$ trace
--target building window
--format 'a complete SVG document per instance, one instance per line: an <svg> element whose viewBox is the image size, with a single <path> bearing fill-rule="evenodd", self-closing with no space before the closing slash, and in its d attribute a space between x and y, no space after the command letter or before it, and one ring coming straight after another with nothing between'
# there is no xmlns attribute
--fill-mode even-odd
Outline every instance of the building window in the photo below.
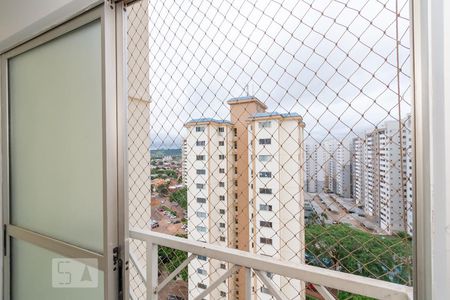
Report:
<svg viewBox="0 0 450 300"><path fill-rule="evenodd" d="M271 140L270 138L267 138L263 139L259 139L259 144L262 145L269 145L271 144Z"/></svg>
<svg viewBox="0 0 450 300"><path fill-rule="evenodd" d="M261 211L272 211L272 205L264 204L260 204L259 208L260 208Z"/></svg>
<svg viewBox="0 0 450 300"><path fill-rule="evenodd" d="M223 209L219 209L219 213L223 215L225 214L225 210Z"/></svg>
<svg viewBox="0 0 450 300"><path fill-rule="evenodd" d="M259 128L269 128L271 125L271 121L262 121L264 122L259 122Z"/></svg>
<svg viewBox="0 0 450 300"><path fill-rule="evenodd" d="M238 181L236 179L234 182L235 187L236 186L238 186Z"/></svg>
<svg viewBox="0 0 450 300"><path fill-rule="evenodd" d="M197 203L206 203L206 198L204 198L198 197L197 199Z"/></svg>
<svg viewBox="0 0 450 300"><path fill-rule="evenodd" d="M225 155L221 154L219 156L219 160L224 160L225 159Z"/></svg>
<svg viewBox="0 0 450 300"><path fill-rule="evenodd" d="M234 136L237 137L237 128L234 128Z"/></svg>
<svg viewBox="0 0 450 300"><path fill-rule="evenodd" d="M205 175L206 174L206 170L204 169L197 169L196 172L197 175Z"/></svg>
<svg viewBox="0 0 450 300"><path fill-rule="evenodd" d="M225 263L220 263L220 269L226 269L226 267Z"/></svg>
<svg viewBox="0 0 450 300"><path fill-rule="evenodd" d="M203 226L196 226L197 231L200 232L204 233L207 232L207 228Z"/></svg>
<svg viewBox="0 0 450 300"><path fill-rule="evenodd" d="M204 184L198 183L196 185L197 189L204 189Z"/></svg>
<svg viewBox="0 0 450 300"><path fill-rule="evenodd" d="M198 217L203 219L207 217L207 213L205 212L201 212L197 211L196 213L197 217Z"/></svg>
<svg viewBox="0 0 450 300"><path fill-rule="evenodd" d="M207 275L207 271L206 270L201 268L197 268L197 273L203 275Z"/></svg>
<svg viewBox="0 0 450 300"><path fill-rule="evenodd" d="M197 126L196 128L196 132L204 132L205 131L205 127L201 126Z"/></svg>
<svg viewBox="0 0 450 300"><path fill-rule="evenodd" d="M219 198L219 200L224 201L225 201L225 196L224 195L220 195Z"/></svg>
<svg viewBox="0 0 450 300"><path fill-rule="evenodd" d="M207 261L207 257L205 256L198 255L197 258L200 260Z"/></svg>
<svg viewBox="0 0 450 300"><path fill-rule="evenodd" d="M225 187L225 183L223 182L219 182L219 187Z"/></svg>
<svg viewBox="0 0 450 300"><path fill-rule="evenodd" d="M238 172L238 168L236 166L234 169L235 174L239 173Z"/></svg>
<svg viewBox="0 0 450 300"><path fill-rule="evenodd" d="M218 130L219 133L223 133L225 131L224 128L225 127L219 127Z"/></svg>
<svg viewBox="0 0 450 300"><path fill-rule="evenodd" d="M261 227L265 227L272 228L272 222L266 221L260 221L260 225Z"/></svg>
<svg viewBox="0 0 450 300"><path fill-rule="evenodd" d="M224 146L224 141L219 141L219 146Z"/></svg>
<svg viewBox="0 0 450 300"><path fill-rule="evenodd" d="M234 149L237 149L237 142L235 140L234 145Z"/></svg>
<svg viewBox="0 0 450 300"><path fill-rule="evenodd" d="M272 189L270 188L260 188L259 191L260 194L272 194Z"/></svg>
<svg viewBox="0 0 450 300"><path fill-rule="evenodd" d="M234 160L237 161L238 161L238 155L236 153L234 156Z"/></svg>
<svg viewBox="0 0 450 300"><path fill-rule="evenodd" d="M219 227L221 228L225 228L225 223L221 223L223 222L219 223Z"/></svg>
<svg viewBox="0 0 450 300"><path fill-rule="evenodd" d="M262 178L270 178L272 177L272 173L269 171L263 171L259 172L259 177Z"/></svg>
<svg viewBox="0 0 450 300"><path fill-rule="evenodd" d="M225 173L225 169L223 168L219 168L219 173Z"/></svg>
<svg viewBox="0 0 450 300"><path fill-rule="evenodd" d="M206 142L204 141L198 141L200 140L196 141L196 146L205 146L206 144Z"/></svg>
<svg viewBox="0 0 450 300"><path fill-rule="evenodd" d="M198 283L198 285L197 286L202 289L206 289L207 287L208 286L202 283Z"/></svg>
<svg viewBox="0 0 450 300"><path fill-rule="evenodd" d="M258 157L260 162L267 162L271 160L272 158L272 156L270 155L259 155L259 157Z"/></svg>
<svg viewBox="0 0 450 300"><path fill-rule="evenodd" d="M263 244L272 245L272 240L273 239L269 238L260 237L260 242Z"/></svg>
<svg viewBox="0 0 450 300"><path fill-rule="evenodd" d="M205 155L196 155L196 160L201 161L205 160Z"/></svg>
<svg viewBox="0 0 450 300"><path fill-rule="evenodd" d="M226 292L222 291L220 291L220 296L222 297L226 297Z"/></svg>
<svg viewBox="0 0 450 300"><path fill-rule="evenodd" d="M224 236L220 236L220 240L221 242L225 242L225 237Z"/></svg>

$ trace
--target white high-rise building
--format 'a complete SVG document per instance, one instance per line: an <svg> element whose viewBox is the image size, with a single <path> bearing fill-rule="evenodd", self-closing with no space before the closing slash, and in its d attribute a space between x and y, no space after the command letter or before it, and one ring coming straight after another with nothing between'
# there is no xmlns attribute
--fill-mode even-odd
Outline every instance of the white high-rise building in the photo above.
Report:
<svg viewBox="0 0 450 300"><path fill-rule="evenodd" d="M184 185L187 186L187 179L188 175L187 170L187 140L185 139L183 140L182 153L182 177Z"/></svg>
<svg viewBox="0 0 450 300"><path fill-rule="evenodd" d="M317 193L318 191L317 172L318 174L317 161L317 152L315 148L315 145L307 144L305 146L305 187L307 192L312 193Z"/></svg>
<svg viewBox="0 0 450 300"><path fill-rule="evenodd" d="M186 144L186 161L185 166L187 175L186 180L188 200L188 238L199 241L229 247L232 240L233 233L230 229L230 214L228 213L233 206L233 195L232 191L233 181L232 163L233 159L232 153L232 139L233 135L231 125L228 121L209 119L197 119L189 122L185 125L187 129ZM228 267L225 263L215 260L210 260L205 257L198 257L189 264L189 285L190 297L194 298L225 272ZM216 299L228 294L228 279L221 283L206 299Z"/></svg>
<svg viewBox="0 0 450 300"><path fill-rule="evenodd" d="M306 191L310 193L319 193L323 191L325 182L325 171L327 166L324 161L324 150L322 146L317 143L312 144L305 144L305 177Z"/></svg>
<svg viewBox="0 0 450 300"><path fill-rule="evenodd" d="M365 157L364 165L365 167L363 180L364 192L364 209L366 213L370 216L378 216L379 212L379 195L380 191L379 178L379 130L374 130L373 132L366 134L365 138L364 149L364 159Z"/></svg>
<svg viewBox="0 0 450 300"><path fill-rule="evenodd" d="M291 262L304 263L304 226L303 171L303 156L301 144L303 140L303 125L302 118L297 114L259 113L251 117L249 125L249 161L250 175L249 179L250 223L251 252ZM304 284L299 281L277 275L271 275L271 279L280 287L287 299L299 299L299 291L304 291ZM273 299L265 285L258 279L254 277L253 282L255 299Z"/></svg>
<svg viewBox="0 0 450 300"><path fill-rule="evenodd" d="M379 180L380 184L379 203L379 220L381 229L388 233L391 233L405 230L404 224L406 217L404 207L404 203L402 177L403 172L402 168L400 152L402 148L400 140L399 126L398 121L389 121L384 123L384 128L379 131Z"/></svg>
<svg viewBox="0 0 450 300"><path fill-rule="evenodd" d="M337 144L337 148L335 152L335 173L336 171L335 177L336 179L335 184L335 188L334 192L341 197L350 198L352 194L351 185L350 178L351 180L351 164L350 143L346 141L342 141Z"/></svg>
<svg viewBox="0 0 450 300"><path fill-rule="evenodd" d="M231 121L208 119L196 119L187 123L186 152L186 182L188 190L188 237L192 239L251 252L298 263L304 262L304 223L303 196L304 182L303 126L302 118L296 114L267 113L265 105L254 97L240 97L228 101L231 107ZM198 257L189 264L189 283L190 297L197 296L228 269L228 264L218 261L212 261L205 257ZM273 299L268 290L257 278L251 278L251 282L247 283L245 277L238 273L219 285L206 299L242 299L242 290L247 284L251 284L253 299ZM289 299L304 299L304 283L275 275L269 275Z"/></svg>
<svg viewBox="0 0 450 300"><path fill-rule="evenodd" d="M398 120L384 122L383 127L368 133L362 138L354 138L352 147L354 151L353 179L354 197L358 204L363 205L367 215L376 217L382 230L389 234L401 231L405 231L412 235L412 164L410 120L406 119L401 122L405 125L400 133Z"/></svg>
<svg viewBox="0 0 450 300"><path fill-rule="evenodd" d="M324 173L324 192L330 192L334 193L336 190L336 161L337 149L338 141L334 140L327 140L322 143L321 147L323 148L322 157L322 162L323 162L322 166Z"/></svg>
<svg viewBox="0 0 450 300"><path fill-rule="evenodd" d="M352 176L353 184L352 182L353 192L353 197L357 205L360 206L364 204L364 195L365 191L364 178L365 174L364 173L365 168L364 145L364 140L360 138L355 138L353 141L352 162L353 160L352 169L353 174Z"/></svg>
<svg viewBox="0 0 450 300"><path fill-rule="evenodd" d="M413 213L414 215L413 198L413 176L412 178L413 171L413 167L412 160L413 162L412 133L412 122L411 115L408 115L404 121L403 137L404 151L404 168L406 169L404 174L406 179L406 187L405 191L406 201L407 226L406 230L409 235L413 235L413 226L414 220Z"/></svg>

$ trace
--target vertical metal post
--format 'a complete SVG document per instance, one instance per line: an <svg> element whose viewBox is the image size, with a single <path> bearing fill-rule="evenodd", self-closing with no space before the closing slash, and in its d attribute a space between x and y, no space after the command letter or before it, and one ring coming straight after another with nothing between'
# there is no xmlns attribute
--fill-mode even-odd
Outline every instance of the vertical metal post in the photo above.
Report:
<svg viewBox="0 0 450 300"><path fill-rule="evenodd" d="M450 77L449 54L450 44L448 28L448 18L450 14L450 6L446 0L413 0L412 5L414 31L413 35L414 45L414 119L415 139L414 143L415 157L415 188L414 193L415 199L415 276L414 284L415 292L414 299L446 299L450 293L450 288L448 284L450 276L450 260L448 256L450 246L450 215L448 175L450 170L450 161L447 156L450 148L450 140L448 114L450 110L449 100L450 94L447 82Z"/></svg>
<svg viewBox="0 0 450 300"><path fill-rule="evenodd" d="M129 300L129 243L128 234L129 214L128 205L129 207L128 194L128 159L127 116L128 103L127 90L127 76L126 72L127 60L127 25L125 5L122 1L116 4L116 65L117 83L116 87L117 91L117 148L118 208L118 235L119 237L118 244L120 251L120 258L124 264L120 271L123 273L117 275L119 276L120 293L119 297L125 300Z"/></svg>
<svg viewBox="0 0 450 300"><path fill-rule="evenodd" d="M147 241L146 258L147 281L146 284L147 296L147 300L158 300L158 295L155 291L158 284L158 245Z"/></svg>

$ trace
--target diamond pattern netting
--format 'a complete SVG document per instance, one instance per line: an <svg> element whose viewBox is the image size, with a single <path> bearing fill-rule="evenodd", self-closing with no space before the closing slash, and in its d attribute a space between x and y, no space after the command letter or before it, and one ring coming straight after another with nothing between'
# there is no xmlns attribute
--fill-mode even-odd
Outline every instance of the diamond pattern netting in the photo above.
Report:
<svg viewBox="0 0 450 300"><path fill-rule="evenodd" d="M212 1L143 0L128 7L129 177L130 227L144 228L299 263L303 263L412 286L412 238L413 230L412 163L410 33L409 0L392 0L260 1L256 0ZM173 295L192 299L230 267L226 262L194 259L185 270L159 294L164 298ZM273 274L269 275L287 298L318 297L314 286ZM187 256L185 252L161 247L159 251L160 281L176 268ZM229 278L209 295L209 299L243 296L243 275L238 272ZM145 285L134 266L130 271L130 293L136 299L145 299ZM145 268L145 244L133 240L129 248L136 262ZM252 274L252 291L257 299L272 298L263 283ZM339 299L352 299L356 296L340 291L329 290Z"/></svg>

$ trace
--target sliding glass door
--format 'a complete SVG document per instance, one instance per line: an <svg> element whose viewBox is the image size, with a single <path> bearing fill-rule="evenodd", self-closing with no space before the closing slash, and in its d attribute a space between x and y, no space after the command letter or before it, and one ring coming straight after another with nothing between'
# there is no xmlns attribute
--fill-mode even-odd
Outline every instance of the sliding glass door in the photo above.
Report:
<svg viewBox="0 0 450 300"><path fill-rule="evenodd" d="M16 300L41 299L112 299L117 298L119 273L117 209L118 205L117 182L117 140L116 93L106 90L107 85L115 89L115 84L106 81L114 76L115 64L107 64L108 55L106 45L115 41L108 41L104 8L100 6L2 55L2 139L3 197L5 233L4 288L4 297Z"/></svg>

